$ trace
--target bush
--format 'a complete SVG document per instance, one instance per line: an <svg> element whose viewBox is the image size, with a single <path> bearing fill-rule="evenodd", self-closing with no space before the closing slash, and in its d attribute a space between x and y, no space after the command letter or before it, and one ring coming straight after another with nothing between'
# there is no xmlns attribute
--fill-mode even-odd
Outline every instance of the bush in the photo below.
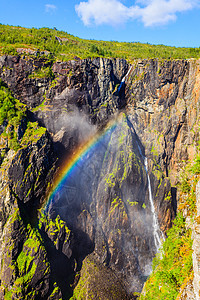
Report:
<svg viewBox="0 0 200 300"><path fill-rule="evenodd" d="M21 103L16 99L12 96L11 92L0 82L0 125L2 125L5 120L12 123L11 121L14 119L15 123L19 122L22 118L25 113L26 109L26 106Z"/></svg>
<svg viewBox="0 0 200 300"><path fill-rule="evenodd" d="M181 183L181 191L185 193L189 193L190 191L190 185L188 181L188 178L184 178Z"/></svg>
<svg viewBox="0 0 200 300"><path fill-rule="evenodd" d="M195 160L194 164L191 169L192 173L195 174L200 174L200 155L197 155L196 159Z"/></svg>
<svg viewBox="0 0 200 300"><path fill-rule="evenodd" d="M153 272L146 283L145 286L143 295L141 295L141 300L159 300L157 299L175 300L179 292L181 286L190 275L192 270L192 249L191 230L186 229L185 219L181 213L179 213L174 221L174 225L167 233L167 238L163 244L163 248L160 255L159 254L154 258L153 263Z"/></svg>
<svg viewBox="0 0 200 300"><path fill-rule="evenodd" d="M20 148L20 144L17 138L17 126L20 125L22 119L25 115L26 111L26 106L13 97L11 93L4 83L0 80L0 125L5 124L6 124L6 127L3 134L2 135L7 139L8 143L8 148L12 149L16 151Z"/></svg>
<svg viewBox="0 0 200 300"><path fill-rule="evenodd" d="M42 68L35 71L33 74L29 75L30 78L49 78L54 79L54 77L55 77L53 72L51 68L52 67L45 67L47 68Z"/></svg>
<svg viewBox="0 0 200 300"><path fill-rule="evenodd" d="M10 45L4 45L6 46L2 47L2 54L14 55L18 55L18 54L14 46Z"/></svg>

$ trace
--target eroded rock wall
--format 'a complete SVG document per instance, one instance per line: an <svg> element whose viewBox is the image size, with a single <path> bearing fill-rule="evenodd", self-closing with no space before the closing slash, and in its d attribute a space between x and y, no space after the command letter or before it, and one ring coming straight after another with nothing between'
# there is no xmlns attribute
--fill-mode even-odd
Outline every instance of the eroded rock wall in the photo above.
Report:
<svg viewBox="0 0 200 300"><path fill-rule="evenodd" d="M133 66L129 78L127 82L126 95L128 99L127 113L129 114L136 132L145 148L145 153L159 164L167 176L169 176L173 185L177 183L177 177L184 161L193 160L196 152L199 138L198 125L199 127L199 105L200 93L199 88L200 60L178 61L143 60Z"/></svg>
<svg viewBox="0 0 200 300"><path fill-rule="evenodd" d="M6 155L10 166L6 172L8 179L3 180L5 175L3 166L1 181L2 226L1 245L3 250L9 248L10 240L20 244L9 259L2 258L2 295L14 290L16 296L21 297L21 288L26 295L34 289L38 292L30 295L35 299L42 297L50 299L59 299L71 294L70 285L74 279L68 279L67 289L59 273L59 267L66 266L65 276L72 275L79 271L86 255L93 252L96 265L103 264L110 268L117 278L113 282L123 281L121 293L128 297L123 287L129 292L140 291L149 271L152 258L155 254L155 248L152 232L152 214L149 203L149 194L143 156L147 157L154 202L159 224L163 234L170 226L175 214L177 197L175 188L181 168L186 160L194 158L197 150L199 113L199 61L167 61L151 60L135 61L126 79L125 89L118 90L120 82L130 67L125 60L105 59L101 58L72 61L63 63L39 58L3 56L0 60L0 76L13 92L15 96L28 106L30 119L37 120L48 129L53 140L51 145L49 134L45 135L37 143L19 151L16 155L10 152ZM77 178L71 181L67 189L67 204L50 205L49 216L40 217L39 233L35 234L34 227L37 222L37 207L43 201L47 183L53 178L49 171L54 163L51 159L56 154L61 158L92 136L123 108L125 114L115 130L103 144L100 152L96 149L85 165L80 167ZM16 278L24 278L31 269L31 284L22 289ZM32 255L24 274L24 265L19 263L24 252L28 258L31 251ZM69 200L74 183L79 189L74 202ZM38 76L38 71L49 67L51 71L50 76ZM30 206L36 219L32 224L28 214L23 215L24 211L31 211ZM33 238L40 240L37 247L30 246ZM16 220L7 218L9 214L13 216L18 211ZM10 261L18 262L9 268ZM41 265L37 272L34 264ZM95 283L91 283L95 296ZM5 251L6 255L10 256L10 251ZM58 213L62 220L58 222ZM14 231L14 238L9 232ZM142 156L137 146L141 148ZM29 222L31 227L27 228Z"/></svg>

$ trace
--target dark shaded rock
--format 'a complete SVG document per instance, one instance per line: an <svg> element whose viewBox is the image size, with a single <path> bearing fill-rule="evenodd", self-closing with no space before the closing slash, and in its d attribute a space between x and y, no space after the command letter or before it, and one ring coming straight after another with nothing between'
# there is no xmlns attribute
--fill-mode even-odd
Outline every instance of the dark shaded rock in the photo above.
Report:
<svg viewBox="0 0 200 300"><path fill-rule="evenodd" d="M75 253L74 248L75 240L74 235L68 228L63 220L58 216L52 219L46 214L42 213L40 216L39 223L40 232L47 252L48 262L49 260L51 271L51 275L50 279L51 285L56 286L52 292L49 299L58 299L53 297L57 297L60 295L64 299L69 299L72 295L72 285L74 281L75 273L77 267Z"/></svg>
<svg viewBox="0 0 200 300"><path fill-rule="evenodd" d="M23 118L21 121L21 124L18 126L17 131L17 137L18 141L20 141L24 134L27 128L27 119Z"/></svg>
<svg viewBox="0 0 200 300"><path fill-rule="evenodd" d="M99 263L96 259L94 255L89 255L83 262L82 269L80 273L80 277L77 285L75 288L73 297L76 299L86 299L90 296L90 299L99 299L97 298L112 300L119 299L123 300L134 299L129 297L123 284L121 280L116 276L112 270L106 267Z"/></svg>
<svg viewBox="0 0 200 300"><path fill-rule="evenodd" d="M18 200L24 203L29 203L30 206L37 208L41 204L43 200L40 196L44 196L48 182L52 179L52 174L50 171L54 165L56 157L53 154L52 156L53 150L52 144L49 138L48 134L43 134L35 143L31 143L26 147L18 151L13 160L8 170L9 181L12 192L14 193Z"/></svg>
<svg viewBox="0 0 200 300"><path fill-rule="evenodd" d="M17 209L16 209L11 218L5 223L2 237L5 239L1 245L1 274L0 272L1 280L1 289L5 298L8 297L8 294L15 298L22 299L28 299L29 297L32 299L45 299L49 291L49 283L50 271L45 249L44 248L41 243L40 238L35 230L26 227L23 222Z"/></svg>
<svg viewBox="0 0 200 300"><path fill-rule="evenodd" d="M2 239L0 245L0 263L1 267L0 278L0 285L2 300L10 297L17 299L47 299L47 296L52 292L53 286L50 275L51 271L45 248L37 228L33 227L37 225L37 210L40 206L45 196L47 185L51 181L56 160L56 157L54 153L52 143L48 134L42 129L32 136L27 136L31 140L25 142L17 152L13 150L8 150L4 157L0 170L0 217L0 230ZM25 136L26 126L26 120L22 121L20 131L21 139ZM58 296L60 291L58 287Z"/></svg>

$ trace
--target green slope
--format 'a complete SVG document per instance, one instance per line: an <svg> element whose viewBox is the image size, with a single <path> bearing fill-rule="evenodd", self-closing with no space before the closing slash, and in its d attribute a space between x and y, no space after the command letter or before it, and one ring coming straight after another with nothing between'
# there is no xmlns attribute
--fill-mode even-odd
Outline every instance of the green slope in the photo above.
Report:
<svg viewBox="0 0 200 300"><path fill-rule="evenodd" d="M52 53L53 57L60 60L69 60L78 57L82 59L90 57L92 58L97 57L102 57L125 58L130 62L137 58L145 59L152 58L177 59L200 58L200 48L179 48L160 45L156 45L144 44L136 42L130 43L111 41L84 40L69 34L63 31L58 31L57 29L43 28L38 29L34 28L28 29L30 28L17 27L6 25L0 25L0 54L18 54L17 49L21 48L21 52L25 49L30 49L34 51L48 51Z"/></svg>

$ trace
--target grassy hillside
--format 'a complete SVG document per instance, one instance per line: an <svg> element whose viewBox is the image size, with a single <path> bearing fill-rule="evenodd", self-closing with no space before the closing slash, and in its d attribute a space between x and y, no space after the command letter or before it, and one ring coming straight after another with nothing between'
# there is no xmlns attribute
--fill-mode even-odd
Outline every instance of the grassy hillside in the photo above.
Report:
<svg viewBox="0 0 200 300"><path fill-rule="evenodd" d="M0 54L13 54L21 53L27 49L35 51L49 51L55 58L63 61L72 59L76 56L82 59L90 57L112 57L125 58L130 62L136 58L146 59L151 58L177 59L200 58L200 48L179 48L160 45L154 45L138 43L130 43L111 41L107 42L103 41L85 40L71 35L63 31L59 31L56 29L43 28L39 29L34 28L28 29L29 28L16 27L5 25L0 25Z"/></svg>
<svg viewBox="0 0 200 300"><path fill-rule="evenodd" d="M161 253L157 254L153 261L153 271L145 284L140 300L158 300L162 299L169 300L173 300L184 299L180 297L187 284L191 283L193 279L192 246L193 241L191 237L192 232L188 223L189 219L192 225L195 220L199 225L199 220L196 216L196 185L199 179L200 171L200 155L199 151L193 163L186 165L181 176L179 186L180 196L178 209L178 213L175 219L172 227L167 233L167 239L163 242ZM186 211L188 219L186 222Z"/></svg>

